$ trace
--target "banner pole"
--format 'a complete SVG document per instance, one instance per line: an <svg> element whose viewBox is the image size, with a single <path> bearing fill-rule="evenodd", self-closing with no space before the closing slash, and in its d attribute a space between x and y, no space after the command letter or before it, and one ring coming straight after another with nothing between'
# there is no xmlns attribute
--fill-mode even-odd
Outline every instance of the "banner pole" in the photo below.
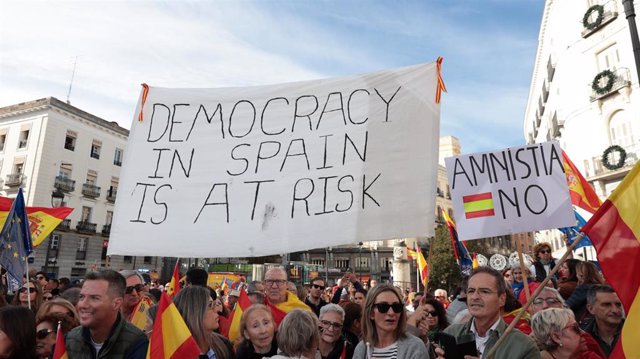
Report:
<svg viewBox="0 0 640 359"><path fill-rule="evenodd" d="M517 251L520 267L523 277L524 288L525 294L527 301L531 298L531 294L529 290L528 279L526 268L524 264L524 259L522 251L522 243L519 235L516 239L516 243ZM516 300L518 299L516 296Z"/></svg>
<svg viewBox="0 0 640 359"><path fill-rule="evenodd" d="M25 257L26 278L27 284L27 288L29 288L28 284L30 280L29 278L29 274L28 257ZM30 292L27 293L28 304L28 308L31 309L31 302L30 289L26 289ZM35 285L36 287L35 289L37 290L37 285Z"/></svg>
<svg viewBox="0 0 640 359"><path fill-rule="evenodd" d="M499 345L504 341L507 336L514 328L517 323L522 317L532 303L533 301L546 286L549 281L555 274L559 270L561 266L572 253L574 249L584 236L584 233L580 232L576 237L573 243L569 246L564 254L556 263L556 264L546 277L540 284L540 285L527 301L518 314L507 328L503 334L487 354L486 359L492 359Z"/></svg>

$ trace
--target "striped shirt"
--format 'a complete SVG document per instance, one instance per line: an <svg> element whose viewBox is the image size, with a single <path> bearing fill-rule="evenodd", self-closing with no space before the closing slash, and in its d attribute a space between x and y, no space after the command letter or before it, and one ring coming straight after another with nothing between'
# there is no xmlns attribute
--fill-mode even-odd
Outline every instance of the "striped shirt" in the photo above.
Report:
<svg viewBox="0 0 640 359"><path fill-rule="evenodd" d="M394 342L394 343L384 348L373 348L371 359L395 359L397 358L398 350L398 346L397 342Z"/></svg>

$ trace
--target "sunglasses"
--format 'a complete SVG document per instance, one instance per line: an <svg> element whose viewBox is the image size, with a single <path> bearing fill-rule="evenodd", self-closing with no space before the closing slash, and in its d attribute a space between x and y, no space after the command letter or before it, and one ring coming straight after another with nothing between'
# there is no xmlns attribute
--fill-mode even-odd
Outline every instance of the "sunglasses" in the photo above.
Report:
<svg viewBox="0 0 640 359"><path fill-rule="evenodd" d="M46 338L49 334L54 333L55 331L51 329L41 329L36 332L36 338L41 340Z"/></svg>
<svg viewBox="0 0 640 359"><path fill-rule="evenodd" d="M374 306L378 311L380 313L387 313L391 307L394 313L400 313L403 311L404 307L402 303L398 302L391 304L384 302L380 302L382 303L375 303Z"/></svg>
<svg viewBox="0 0 640 359"><path fill-rule="evenodd" d="M137 284L133 286L127 286L125 292L127 294L131 294L135 288L136 292L140 292L143 290L144 286L143 284Z"/></svg>
<svg viewBox="0 0 640 359"><path fill-rule="evenodd" d="M438 315L439 314L435 311L425 311L425 314L428 318L429 316L432 317L437 317Z"/></svg>
<svg viewBox="0 0 640 359"><path fill-rule="evenodd" d="M311 285L314 287L312 288L323 290L325 289L325 286L315 284Z"/></svg>
<svg viewBox="0 0 640 359"><path fill-rule="evenodd" d="M567 326L562 330L567 329L572 329L575 333L580 335L582 332L578 323L576 322L575 322L572 324Z"/></svg>
<svg viewBox="0 0 640 359"><path fill-rule="evenodd" d="M30 294L36 292L36 288L30 287L22 287L19 289L19 293L24 293L28 291L29 293Z"/></svg>
<svg viewBox="0 0 640 359"><path fill-rule="evenodd" d="M547 249L542 249L544 250L541 250L538 252L544 254L551 253L551 251Z"/></svg>

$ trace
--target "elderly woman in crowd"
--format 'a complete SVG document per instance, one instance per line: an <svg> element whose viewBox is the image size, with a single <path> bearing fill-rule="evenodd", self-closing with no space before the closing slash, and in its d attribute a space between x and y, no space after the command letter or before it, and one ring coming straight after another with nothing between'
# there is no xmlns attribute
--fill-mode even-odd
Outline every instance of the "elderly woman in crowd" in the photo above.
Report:
<svg viewBox="0 0 640 359"><path fill-rule="evenodd" d="M208 288L197 286L193 286L181 290L176 296L173 301L185 321L187 326L203 353L207 355L209 359L230 359L234 358L234 353L230 342L225 338L213 331L219 327L219 314L216 310L215 301L211 298Z"/></svg>
<svg viewBox="0 0 640 359"><path fill-rule="evenodd" d="M49 313L38 318L36 322L36 350L37 354L40 359L45 359L49 358L53 351L53 347L56 341L56 336L58 324L60 322L61 331L63 335L67 333L77 325L77 324L72 317L62 313Z"/></svg>
<svg viewBox="0 0 640 359"><path fill-rule="evenodd" d="M75 307L68 301L64 299L60 298L54 298L54 299L47 301L43 303L36 314L36 322L39 322L41 318L47 315L52 314L60 314L65 315L69 317L71 321L72 328L79 325L79 315Z"/></svg>
<svg viewBox="0 0 640 359"><path fill-rule="evenodd" d="M6 359L34 359L38 358L36 354L36 336L34 314L29 308L13 306L0 307L0 357Z"/></svg>
<svg viewBox="0 0 640 359"><path fill-rule="evenodd" d="M315 315L311 312L300 309L295 309L287 314L280 324L279 330L277 336L278 347L281 353L272 357L272 359L285 359L292 358L303 359L301 358L311 359L315 358L320 338L318 327L319 323Z"/></svg>
<svg viewBox="0 0 640 359"><path fill-rule="evenodd" d="M550 308L539 312L534 315L531 322L534 338L541 350L541 359L569 359L573 358L590 359L602 359L601 356L588 349L585 340L581 337L582 332L571 310L563 308Z"/></svg>
<svg viewBox="0 0 640 359"><path fill-rule="evenodd" d="M372 357L384 357L388 359L421 359L429 357L429 353L423 341L418 338L406 333L407 317L400 292L394 287L387 284L378 284L370 290L365 301L363 312L363 339L357 346L354 353L354 359L364 359Z"/></svg>
<svg viewBox="0 0 640 359"><path fill-rule="evenodd" d="M336 304L331 303L324 306L320 309L320 314L319 318L320 326L320 334L319 351L322 359L341 359L343 350L345 351L345 355L343 359L351 359L355 347L346 341L342 336L342 331L345 315L343 308Z"/></svg>
<svg viewBox="0 0 640 359"><path fill-rule="evenodd" d="M14 296L12 304L18 306L26 307L30 307L34 314L38 311L39 308L42 303L42 291L39 287L38 282L34 280L30 280L22 285L22 286L18 291L17 295Z"/></svg>
<svg viewBox="0 0 640 359"><path fill-rule="evenodd" d="M260 304L253 304L243 312L240 324L240 331L243 339L237 347L236 356L237 359L259 359L276 355L278 348L275 333L275 323L270 309L264 305Z"/></svg>

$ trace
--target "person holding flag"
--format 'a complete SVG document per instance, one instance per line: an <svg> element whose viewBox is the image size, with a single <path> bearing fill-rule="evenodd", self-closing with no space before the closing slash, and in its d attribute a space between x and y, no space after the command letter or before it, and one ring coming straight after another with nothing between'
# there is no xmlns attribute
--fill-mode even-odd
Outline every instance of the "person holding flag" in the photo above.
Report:
<svg viewBox="0 0 640 359"><path fill-rule="evenodd" d="M123 270L118 272L126 278L126 286L124 298L122 305L122 313L124 317L138 328L144 330L147 320L147 315L146 313L153 304L153 300L145 295L143 294L144 286L144 279L141 274L134 270Z"/></svg>
<svg viewBox="0 0 640 359"><path fill-rule="evenodd" d="M74 319L66 314L60 313L49 313L37 319L36 326L36 352L41 359L45 359L49 358L53 351L55 345L57 351L64 349L64 353L66 353L66 349L64 346L64 335L74 328ZM58 356L52 356L53 359L58 359L62 358L62 354L58 354ZM63 338L60 346L58 342L59 338Z"/></svg>
<svg viewBox="0 0 640 359"><path fill-rule="evenodd" d="M187 358L196 358L201 352L201 350L179 312L176 306L169 297L167 293L163 291L158 306L152 308L155 320L153 322L146 359Z"/></svg>
<svg viewBox="0 0 640 359"><path fill-rule="evenodd" d="M265 274L265 281L264 279L266 295L265 301L267 306L271 309L277 327L280 323L289 312L295 309L300 309L312 312L311 308L302 301L298 299L297 295L287 291L287 275L284 269L280 267L275 267L268 270Z"/></svg>

